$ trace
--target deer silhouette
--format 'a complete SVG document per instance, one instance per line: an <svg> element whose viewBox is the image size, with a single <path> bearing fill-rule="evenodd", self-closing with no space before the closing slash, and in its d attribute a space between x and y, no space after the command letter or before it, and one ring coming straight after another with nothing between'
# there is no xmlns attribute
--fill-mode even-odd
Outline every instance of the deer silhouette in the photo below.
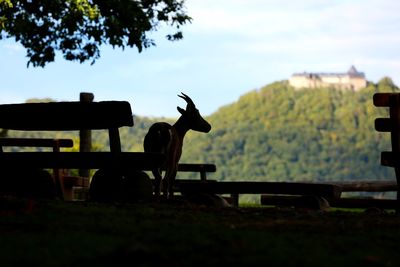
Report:
<svg viewBox="0 0 400 267"><path fill-rule="evenodd" d="M178 106L177 109L181 115L175 124L171 125L165 122L158 122L153 124L150 128L144 139L144 152L156 152L163 153L166 158L163 166L165 170L163 181L163 190L164 196L168 199L173 198L173 188L180 158L182 153L183 140L186 133L190 130L207 133L211 130L211 126L200 114L191 98L183 93L177 96L183 99L187 102L186 111ZM154 193L156 197L160 197L162 174L162 169L154 169L152 172L155 178Z"/></svg>

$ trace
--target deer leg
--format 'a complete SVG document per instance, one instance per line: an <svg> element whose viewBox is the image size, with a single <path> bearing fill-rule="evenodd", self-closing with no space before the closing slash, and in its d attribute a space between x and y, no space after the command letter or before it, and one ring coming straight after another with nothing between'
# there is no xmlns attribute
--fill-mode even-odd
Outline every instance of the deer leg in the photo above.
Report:
<svg viewBox="0 0 400 267"><path fill-rule="evenodd" d="M169 190L168 195L170 199L173 199L174 195L174 185L177 172L177 170L174 170L171 175L169 180L169 184L167 185L169 185L168 190Z"/></svg>
<svg viewBox="0 0 400 267"><path fill-rule="evenodd" d="M166 174L162 181L162 186L163 196L166 198L164 199L168 199L169 186L170 182L169 183L169 178Z"/></svg>
<svg viewBox="0 0 400 267"><path fill-rule="evenodd" d="M164 178L163 182L165 183L163 187L163 192L167 199L173 199L174 190L173 192L174 181L177 173L177 171L175 170L168 170Z"/></svg>
<svg viewBox="0 0 400 267"><path fill-rule="evenodd" d="M161 189L161 178L162 180L161 172L158 170L153 170L152 172L154 176L155 180L154 189L154 194L156 198L159 198Z"/></svg>
<svg viewBox="0 0 400 267"><path fill-rule="evenodd" d="M163 185L162 183L162 189L164 198L167 199L169 198L168 195L170 183L169 171L167 171L162 181Z"/></svg>

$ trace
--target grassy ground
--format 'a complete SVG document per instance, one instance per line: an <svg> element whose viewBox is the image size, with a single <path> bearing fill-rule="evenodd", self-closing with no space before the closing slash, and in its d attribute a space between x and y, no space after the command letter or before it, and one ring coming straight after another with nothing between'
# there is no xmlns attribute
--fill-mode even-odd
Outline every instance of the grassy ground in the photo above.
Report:
<svg viewBox="0 0 400 267"><path fill-rule="evenodd" d="M237 208L210 208L179 203L170 204L111 204L52 202L27 202L23 200L3 200L0 211L0 252L1 266L151 266L159 265L170 266L211 266L233 264L244 266L399 266L400 218L391 213L375 213L340 211L323 212L287 209L247 207Z"/></svg>

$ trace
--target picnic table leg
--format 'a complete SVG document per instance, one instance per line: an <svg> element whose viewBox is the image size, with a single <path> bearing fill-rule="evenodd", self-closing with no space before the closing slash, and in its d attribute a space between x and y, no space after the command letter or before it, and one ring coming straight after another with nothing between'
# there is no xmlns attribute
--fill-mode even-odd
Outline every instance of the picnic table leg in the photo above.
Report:
<svg viewBox="0 0 400 267"><path fill-rule="evenodd" d="M57 194L61 199L65 200L65 196L64 195L65 191L62 178L63 176L62 170L60 169L53 169L53 180L56 187Z"/></svg>
<svg viewBox="0 0 400 267"><path fill-rule="evenodd" d="M239 205L239 194L235 193L233 194L231 194L232 202L232 203L234 207L238 207Z"/></svg>
<svg viewBox="0 0 400 267"><path fill-rule="evenodd" d="M53 171L53 176L55 187L56 185L57 194L61 199L65 200L65 194L64 196L65 191L63 182L62 178L63 176L63 172L62 170L58 168L54 168ZM53 152L57 153L60 152L60 147L59 142L58 140L53 143Z"/></svg>
<svg viewBox="0 0 400 267"><path fill-rule="evenodd" d="M80 142L80 146L79 151L82 152L91 152L92 143L92 139L91 130L80 130L79 132ZM95 96L91 93L87 93L83 92L81 93L80 94L80 102L93 102ZM80 169L79 172L79 176L85 177L89 177L90 175L90 170L88 169Z"/></svg>
<svg viewBox="0 0 400 267"><path fill-rule="evenodd" d="M397 184L397 188L396 205L396 212L399 216L400 214L400 189L399 185L400 179L400 168L395 167L395 172Z"/></svg>

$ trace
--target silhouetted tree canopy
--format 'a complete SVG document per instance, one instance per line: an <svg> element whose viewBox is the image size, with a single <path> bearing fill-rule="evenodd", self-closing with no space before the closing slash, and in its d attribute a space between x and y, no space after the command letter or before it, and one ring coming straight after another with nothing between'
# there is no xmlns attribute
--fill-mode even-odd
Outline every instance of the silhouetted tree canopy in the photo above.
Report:
<svg viewBox="0 0 400 267"><path fill-rule="evenodd" d="M123 48L128 47L136 47L140 53L145 48L155 45L154 40L148 37L148 33L159 29L160 25L164 24L174 28L173 33L166 35L167 39L173 41L183 38L180 26L191 21L184 8L184 0L23 0L19 1L13 0L0 0L0 39L13 37L27 49L28 65L44 67L48 63L54 61L56 51L60 51L66 60L84 62L91 59L92 65L100 56L100 46L105 44Z"/></svg>

